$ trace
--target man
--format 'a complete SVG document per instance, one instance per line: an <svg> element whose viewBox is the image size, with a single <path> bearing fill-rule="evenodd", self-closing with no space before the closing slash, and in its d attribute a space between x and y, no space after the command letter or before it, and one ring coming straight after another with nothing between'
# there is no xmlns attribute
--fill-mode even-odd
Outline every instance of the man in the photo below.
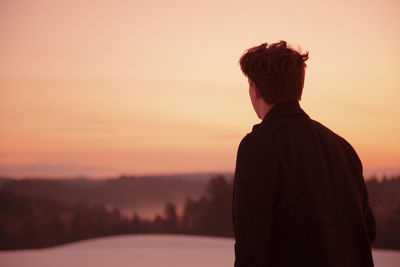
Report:
<svg viewBox="0 0 400 267"><path fill-rule="evenodd" d="M302 54L281 41L277 43L269 44L265 43L247 50L240 60L241 69L248 79L250 97L254 110L262 122L254 126L252 131L244 137L239 146L234 181L233 208L233 217L235 240L235 267L277 266L312 267L366 267L373 266L370 244L375 239L375 221L369 205L368 195L363 177L361 163L355 151L347 141L319 123L309 118L299 105L304 83L305 70L308 53Z"/></svg>

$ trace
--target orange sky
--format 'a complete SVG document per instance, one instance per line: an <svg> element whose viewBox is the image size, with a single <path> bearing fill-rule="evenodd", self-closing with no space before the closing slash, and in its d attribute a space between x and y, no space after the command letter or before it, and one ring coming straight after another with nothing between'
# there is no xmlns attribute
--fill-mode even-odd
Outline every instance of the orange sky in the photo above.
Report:
<svg viewBox="0 0 400 267"><path fill-rule="evenodd" d="M40 1L2 0L0 7L0 175L25 176L64 176L87 175L100 178L107 175L222 171L233 172L237 147L241 139L258 120L252 109L248 96L247 81L240 71L237 61L245 49L266 41L273 42L283 40L310 52L303 98L301 105L311 117L318 120L351 142L358 152L368 173L384 170L400 171L400 107L398 103L400 96L400 34L400 2L395 0L380 1L243 1Z"/></svg>

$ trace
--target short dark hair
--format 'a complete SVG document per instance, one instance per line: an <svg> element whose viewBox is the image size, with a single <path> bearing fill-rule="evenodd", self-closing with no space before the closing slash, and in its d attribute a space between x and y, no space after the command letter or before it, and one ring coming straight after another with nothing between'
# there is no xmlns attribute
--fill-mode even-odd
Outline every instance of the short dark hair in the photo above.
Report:
<svg viewBox="0 0 400 267"><path fill-rule="evenodd" d="M243 74L256 84L264 101L270 104L277 104L300 100L304 84L305 70L306 66L305 62L308 58L309 52L303 54L288 46L284 40L273 44L264 43L258 46L248 49L241 57L239 61Z"/></svg>

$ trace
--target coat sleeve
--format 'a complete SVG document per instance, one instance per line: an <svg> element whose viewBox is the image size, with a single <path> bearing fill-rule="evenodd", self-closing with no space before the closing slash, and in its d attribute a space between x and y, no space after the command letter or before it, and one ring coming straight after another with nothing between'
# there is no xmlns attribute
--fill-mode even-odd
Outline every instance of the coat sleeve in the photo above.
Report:
<svg viewBox="0 0 400 267"><path fill-rule="evenodd" d="M239 146L237 157L234 181L233 208L233 216L235 243L234 245L235 253L235 267L245 267L269 266L270 253L272 248L271 239L273 229L274 217L274 208L277 196L278 159L276 153L268 142L259 136L252 134L248 134L242 141Z"/></svg>
<svg viewBox="0 0 400 267"><path fill-rule="evenodd" d="M364 182L363 186L364 186L364 203L363 211L365 224L368 232L368 235L370 243L371 243L375 240L376 236L376 224L374 215L370 206L368 194L368 192Z"/></svg>
<svg viewBox="0 0 400 267"><path fill-rule="evenodd" d="M375 240L376 236L376 224L375 217L371 208L369 199L369 195L365 182L363 175L363 169L362 164L360 160L357 155L358 162L359 160L360 170L360 174L362 182L362 194L363 198L362 200L363 210L363 214L364 220L368 235L369 241L371 243Z"/></svg>
<svg viewBox="0 0 400 267"><path fill-rule="evenodd" d="M360 178L361 182L362 198L362 205L364 221L368 235L369 241L371 243L375 240L376 236L376 223L374 215L370 205L369 199L369 195L368 191L366 187L365 180L363 174L363 168L362 163L358 155L350 143L343 139L351 152L356 163L358 170L358 174Z"/></svg>

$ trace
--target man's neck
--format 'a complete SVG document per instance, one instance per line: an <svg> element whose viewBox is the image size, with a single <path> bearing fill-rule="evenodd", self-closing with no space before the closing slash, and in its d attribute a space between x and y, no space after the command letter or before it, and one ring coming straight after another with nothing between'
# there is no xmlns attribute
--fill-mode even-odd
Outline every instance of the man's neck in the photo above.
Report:
<svg viewBox="0 0 400 267"><path fill-rule="evenodd" d="M268 113L274 106L274 104L268 104L264 102L262 106L261 105L260 109L259 113L260 111L259 117L262 121Z"/></svg>

